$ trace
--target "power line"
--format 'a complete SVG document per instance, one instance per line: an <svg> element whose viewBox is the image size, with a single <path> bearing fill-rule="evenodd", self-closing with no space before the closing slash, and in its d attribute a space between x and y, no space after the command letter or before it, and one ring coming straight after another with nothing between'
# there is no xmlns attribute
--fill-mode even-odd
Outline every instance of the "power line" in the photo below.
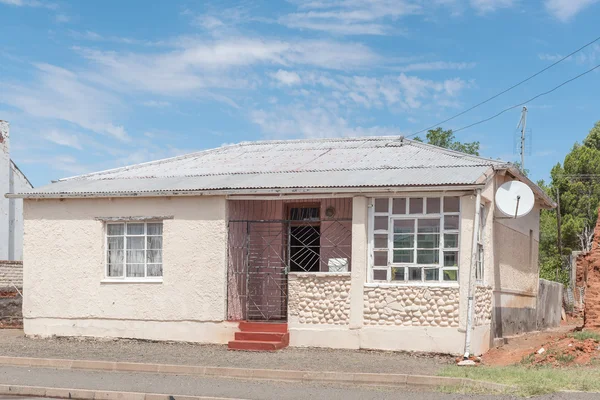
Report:
<svg viewBox="0 0 600 400"><path fill-rule="evenodd" d="M594 67L564 82L550 90L539 94L523 102L507 108L494 115L490 117L460 128L452 131L454 132L458 132L489 121L498 117L506 112L516 108L520 107L537 99L541 97L549 94L566 85L571 82L584 76L590 73L599 68L600 68L600 63Z"/></svg>
<svg viewBox="0 0 600 400"><path fill-rule="evenodd" d="M437 127L441 125L467 113L480 106L489 102L536 77L551 68L562 62L570 57L600 40L600 36L581 47L534 74L512 86L489 98L457 114L445 120L439 122L429 127L411 134L405 137L412 137L429 130Z"/></svg>

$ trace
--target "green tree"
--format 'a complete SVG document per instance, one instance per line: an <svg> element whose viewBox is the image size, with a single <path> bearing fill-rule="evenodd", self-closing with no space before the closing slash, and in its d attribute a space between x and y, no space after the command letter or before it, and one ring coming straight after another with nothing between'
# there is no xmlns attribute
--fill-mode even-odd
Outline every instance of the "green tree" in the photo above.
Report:
<svg viewBox="0 0 600 400"><path fill-rule="evenodd" d="M440 127L428 131L426 135L427 143L433 145L469 154L479 156L480 142L477 141L468 143L463 143L456 141L455 136L452 130L444 130ZM419 137L415 137L414 140L422 142L424 141Z"/></svg>
<svg viewBox="0 0 600 400"><path fill-rule="evenodd" d="M600 121L590 131L582 144L576 143L571 150L565 157L563 164L558 163L551 170L551 184L542 186L552 198L557 199L560 195L561 232L563 255L567 255L573 250L590 250L592 234L598 215L598 207L600 203ZM556 267L562 263L561 256L558 252L557 239L557 222L555 210L543 210L540 217L540 269L542 278L555 279ZM561 276L566 280L565 272L561 268Z"/></svg>

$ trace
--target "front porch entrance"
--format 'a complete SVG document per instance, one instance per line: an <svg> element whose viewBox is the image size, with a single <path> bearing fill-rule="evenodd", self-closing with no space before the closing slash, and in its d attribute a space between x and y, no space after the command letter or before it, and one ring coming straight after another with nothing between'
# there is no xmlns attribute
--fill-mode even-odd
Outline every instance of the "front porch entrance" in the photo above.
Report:
<svg viewBox="0 0 600 400"><path fill-rule="evenodd" d="M351 250L351 199L325 199L299 202L288 202L280 200L271 200L229 201L228 246L228 320L283 321L287 320L287 306L288 290L287 277L289 272L326 272L332 270L349 270Z"/></svg>

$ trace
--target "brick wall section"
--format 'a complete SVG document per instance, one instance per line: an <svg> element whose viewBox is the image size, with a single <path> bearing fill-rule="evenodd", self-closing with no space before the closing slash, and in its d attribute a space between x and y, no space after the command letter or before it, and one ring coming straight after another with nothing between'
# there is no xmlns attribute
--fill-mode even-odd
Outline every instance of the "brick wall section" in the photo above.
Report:
<svg viewBox="0 0 600 400"><path fill-rule="evenodd" d="M594 240L592 246L592 250L584 256L579 258L577 263L578 271L581 265L582 270L578 272L577 280L584 280L585 290L584 321L584 328L590 328L595 329L600 328L600 216L594 230Z"/></svg>
<svg viewBox="0 0 600 400"><path fill-rule="evenodd" d="M14 288L13 283L17 288L22 288L23 284L23 265L21 261L0 261L0 288Z"/></svg>

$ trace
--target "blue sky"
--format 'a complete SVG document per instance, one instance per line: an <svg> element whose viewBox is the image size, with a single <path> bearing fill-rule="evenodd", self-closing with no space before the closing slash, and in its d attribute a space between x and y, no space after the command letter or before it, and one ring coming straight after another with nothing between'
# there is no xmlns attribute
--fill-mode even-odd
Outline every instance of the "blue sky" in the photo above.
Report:
<svg viewBox="0 0 600 400"><path fill-rule="evenodd" d="M0 118L11 122L12 158L37 187L57 178L151 160L247 140L370 135L408 135L444 119L512 85L600 35L600 0L347 0L234 1L120 1L0 0ZM581 141L600 116L600 74L594 72L528 105L532 153L525 158L533 179L547 178L551 166L560 161L576 141ZM511 92L443 126L456 129L492 115L506 107L524 101L600 63L600 44L596 44ZM515 140L520 111L516 109L492 121L457 133L459 141L480 140L484 156L516 161Z"/></svg>

